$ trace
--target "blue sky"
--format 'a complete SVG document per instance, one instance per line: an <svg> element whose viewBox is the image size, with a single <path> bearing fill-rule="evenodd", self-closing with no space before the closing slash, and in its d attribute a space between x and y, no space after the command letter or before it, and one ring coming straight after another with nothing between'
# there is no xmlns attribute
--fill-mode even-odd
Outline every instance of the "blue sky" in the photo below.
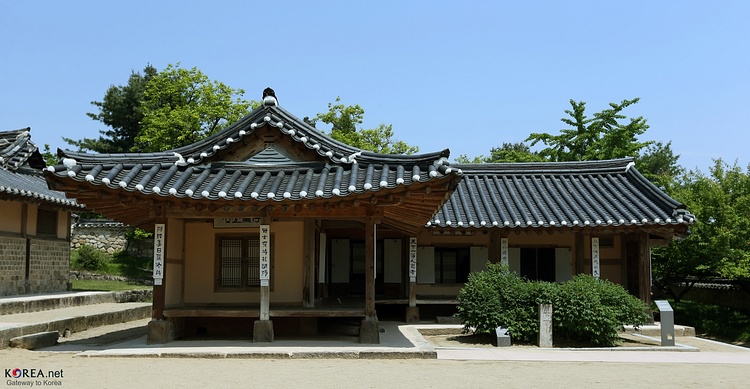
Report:
<svg viewBox="0 0 750 389"><path fill-rule="evenodd" d="M590 114L606 108L608 103L639 97L641 101L624 112L630 116L644 116L651 127L641 140L671 141L683 167L707 170L715 157L748 166L748 134L746 115L750 101L750 7L749 1L497 1L202 1L0 1L0 131L31 127L34 142L64 148L63 136L72 138L95 137L104 126L85 115L96 110L89 102L101 100L109 86L126 84L132 70L139 71L150 63L160 70L170 64L200 68L209 78L246 91L245 99L259 99L265 86L274 88L282 106L299 117L316 115L339 95L345 104L360 104L365 110L365 128L383 123L392 124L398 138L427 152L450 148L452 155L485 156L493 146L524 140L532 132L558 133L570 99L586 102Z"/></svg>

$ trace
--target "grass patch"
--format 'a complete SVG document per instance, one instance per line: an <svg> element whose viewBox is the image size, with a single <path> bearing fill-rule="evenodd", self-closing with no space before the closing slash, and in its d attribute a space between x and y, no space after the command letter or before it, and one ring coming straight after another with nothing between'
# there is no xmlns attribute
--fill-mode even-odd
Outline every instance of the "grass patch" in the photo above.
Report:
<svg viewBox="0 0 750 389"><path fill-rule="evenodd" d="M675 322L681 324L691 326L696 329L696 333L703 337L710 338L744 346L750 348L750 314L739 310L728 307L699 303L687 300L683 300L678 303L670 300L675 312Z"/></svg>
<svg viewBox="0 0 750 389"><path fill-rule="evenodd" d="M130 282L107 280L72 280L72 287L73 291L121 291L139 289L150 289L153 287Z"/></svg>

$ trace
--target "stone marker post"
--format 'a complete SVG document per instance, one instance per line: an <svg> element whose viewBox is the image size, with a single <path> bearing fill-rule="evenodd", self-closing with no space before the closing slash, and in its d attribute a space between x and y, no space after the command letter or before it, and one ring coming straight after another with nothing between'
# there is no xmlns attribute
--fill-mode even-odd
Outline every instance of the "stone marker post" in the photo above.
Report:
<svg viewBox="0 0 750 389"><path fill-rule="evenodd" d="M540 324L539 337L539 347L546 348L553 348L552 317L552 304L539 304L539 320Z"/></svg>

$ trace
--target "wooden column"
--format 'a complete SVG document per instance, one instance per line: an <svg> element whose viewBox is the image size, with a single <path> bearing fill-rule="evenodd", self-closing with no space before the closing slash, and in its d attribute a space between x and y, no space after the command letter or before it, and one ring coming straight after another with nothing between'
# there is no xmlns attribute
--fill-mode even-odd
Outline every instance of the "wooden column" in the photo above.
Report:
<svg viewBox="0 0 750 389"><path fill-rule="evenodd" d="M375 309L375 236L375 222L373 218L368 217L366 220L365 233L365 267L366 289L366 300L365 309L366 319L373 319L377 320Z"/></svg>
<svg viewBox="0 0 750 389"><path fill-rule="evenodd" d="M162 344L174 340L175 336L175 328L172 321L165 319L163 314L165 306L166 293L165 289L167 281L166 265L167 249L167 236L168 228L165 217L156 217L156 228L154 234L154 279L152 309L152 319L147 326L147 344Z"/></svg>
<svg viewBox="0 0 750 389"><path fill-rule="evenodd" d="M156 226L163 225L164 229L160 233L164 235L161 240L158 238L159 231L154 231L154 239L155 243L154 252L154 256L158 255L158 251L161 250L161 265L154 263L155 271L161 266L162 277L161 280L155 279L153 290L152 315L152 319L156 320L160 320L164 319L163 312L164 311L166 295L165 290L167 279L166 267L167 247L167 226L165 218L158 218L156 222ZM157 245L161 245L161 247L157 247Z"/></svg>
<svg viewBox="0 0 750 389"><path fill-rule="evenodd" d="M420 319L419 308L417 307L416 300L417 295L416 291L417 269L416 263L417 249L417 237L410 237L409 241L408 260L408 269L407 273L409 278L409 296L408 294L409 301L408 306L406 309L406 322L411 323L418 322Z"/></svg>
<svg viewBox="0 0 750 389"><path fill-rule="evenodd" d="M375 228L375 219L368 216L365 220L365 274L366 279L365 318L360 325L360 343L364 343L375 344L379 343L379 327L378 320L375 308L375 249L376 245Z"/></svg>
<svg viewBox="0 0 750 389"><path fill-rule="evenodd" d="M272 248L270 242L271 231L270 230L270 224L265 218L260 226L260 309L259 320L254 322L253 333L253 342L272 342L274 338L273 324L270 318L270 258Z"/></svg>
<svg viewBox="0 0 750 389"><path fill-rule="evenodd" d="M489 249L488 253L490 262L497 263L501 262L501 241L500 232L496 229L492 229L489 234L489 243L488 245Z"/></svg>
<svg viewBox="0 0 750 389"><path fill-rule="evenodd" d="M314 287L316 282L315 278L315 225L313 219L305 219L303 233L304 234L303 241L303 307L314 307L315 303L315 296Z"/></svg>
<svg viewBox="0 0 750 389"><path fill-rule="evenodd" d="M596 278L600 278L601 272L601 263L600 252L599 237L590 237L591 245L591 270L592 276Z"/></svg>
<svg viewBox="0 0 750 389"><path fill-rule="evenodd" d="M575 231L575 255L574 259L575 263L575 271L574 275L583 273L585 268L584 264L585 246L584 248L585 241L583 233L579 231Z"/></svg>
<svg viewBox="0 0 750 389"><path fill-rule="evenodd" d="M651 298L650 294L651 290L651 271L650 250L648 246L648 233L642 231L639 235L639 294L640 299L650 306Z"/></svg>

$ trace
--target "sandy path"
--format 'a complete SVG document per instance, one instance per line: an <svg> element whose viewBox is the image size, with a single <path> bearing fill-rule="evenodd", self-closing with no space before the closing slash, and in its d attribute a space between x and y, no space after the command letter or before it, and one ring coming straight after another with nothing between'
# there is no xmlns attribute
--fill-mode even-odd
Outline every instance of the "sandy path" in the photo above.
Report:
<svg viewBox="0 0 750 389"><path fill-rule="evenodd" d="M281 360L130 358L93 358L77 357L71 353L49 352L36 352L14 349L0 350L0 369L20 368L63 371L63 377L55 380L68 388L239 388L247 387L288 388L298 387L333 388L425 388L470 387L474 388L513 387L639 388L649 386L663 388L745 388L750 380L750 369L741 365L658 364L606 363L463 361L426 360ZM21 387L9 381L19 381L3 377L0 387Z"/></svg>

